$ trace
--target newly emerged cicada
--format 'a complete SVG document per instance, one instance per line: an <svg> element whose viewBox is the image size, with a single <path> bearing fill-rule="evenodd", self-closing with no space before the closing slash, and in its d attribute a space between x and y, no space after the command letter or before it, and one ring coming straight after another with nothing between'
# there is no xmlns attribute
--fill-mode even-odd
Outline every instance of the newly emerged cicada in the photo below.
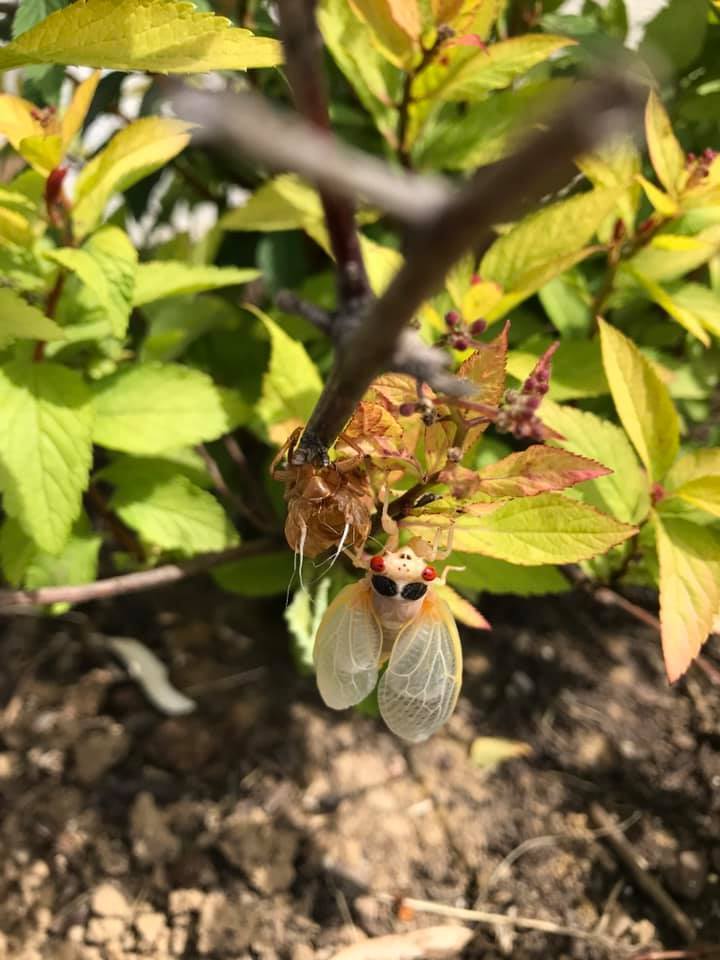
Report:
<svg viewBox="0 0 720 960"><path fill-rule="evenodd" d="M368 559L356 554L354 562L368 571L363 580L345 587L329 606L321 622L315 639L314 658L318 688L325 703L333 709L344 709L361 702L376 686L382 665L388 663L378 685L379 711L390 730L401 738L417 743L426 739L448 720L456 704L461 685L462 655L457 625L449 608L433 587L444 583L450 567L440 577L430 562L449 556L450 546L442 553L424 541L417 539L400 548L398 530L383 510L383 524L390 534L384 552Z"/></svg>

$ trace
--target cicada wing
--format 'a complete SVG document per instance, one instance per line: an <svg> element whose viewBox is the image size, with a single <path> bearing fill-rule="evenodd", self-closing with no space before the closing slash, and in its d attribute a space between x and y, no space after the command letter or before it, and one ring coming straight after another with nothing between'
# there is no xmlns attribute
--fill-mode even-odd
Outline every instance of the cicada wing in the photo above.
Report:
<svg viewBox="0 0 720 960"><path fill-rule="evenodd" d="M379 710L386 724L398 737L414 742L421 742L429 737L446 722L454 710L460 690L462 671L462 652L456 624L446 603L433 594L429 594L418 616L400 631L392 649L387 669L380 682L378 690Z"/></svg>
<svg viewBox="0 0 720 960"><path fill-rule="evenodd" d="M326 704L335 709L343 709L360 702L374 689L377 680L382 641L382 630L372 608L369 586L365 580L344 588L327 609L319 626L314 647L314 658L318 689Z"/></svg>

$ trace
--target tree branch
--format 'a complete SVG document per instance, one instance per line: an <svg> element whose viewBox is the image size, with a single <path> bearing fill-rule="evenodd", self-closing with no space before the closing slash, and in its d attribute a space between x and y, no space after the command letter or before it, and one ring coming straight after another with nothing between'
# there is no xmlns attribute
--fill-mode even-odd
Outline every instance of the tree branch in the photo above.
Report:
<svg viewBox="0 0 720 960"><path fill-rule="evenodd" d="M280 542L267 539L254 541L245 545L233 547L220 552L201 555L180 563L163 565L152 569L117 576L85 584L43 587L33 590L0 590L0 614L12 614L20 608L65 602L75 604L147 590L172 583L207 571L217 566L243 558L266 553L281 546Z"/></svg>
<svg viewBox="0 0 720 960"><path fill-rule="evenodd" d="M315 18L316 0L279 0L280 32L284 48L288 78L298 112L325 136L328 141L333 141L329 116L325 78L323 71L323 42ZM321 188L320 194L331 246L337 267L338 301L343 306L371 297L371 291L364 263L355 222L355 209L351 197L344 193Z"/></svg>
<svg viewBox="0 0 720 960"><path fill-rule="evenodd" d="M294 456L294 462L322 460L374 378L387 369L411 374L446 393L460 396L467 387L446 372L447 355L424 345L407 325L423 302L441 288L447 272L468 248L481 252L492 242L494 225L518 217L532 204L567 183L574 173L573 158L591 150L610 137L639 127L645 100L644 89L622 76L611 74L584 84L546 124L544 129L529 136L513 155L476 173L463 187L449 194L443 181L392 172L387 167L320 134L300 121L279 122L274 111L258 101L227 94L215 101L193 93L179 102L185 114L209 124L211 132L257 159L277 162L281 153L287 167L314 179L324 189L364 194L413 227L406 262L381 298L374 303L366 299L335 316L331 333L336 349L335 364ZM284 8L299 10L303 0L285 0ZM240 115L249 106L255 119ZM399 188L388 197L390 183Z"/></svg>

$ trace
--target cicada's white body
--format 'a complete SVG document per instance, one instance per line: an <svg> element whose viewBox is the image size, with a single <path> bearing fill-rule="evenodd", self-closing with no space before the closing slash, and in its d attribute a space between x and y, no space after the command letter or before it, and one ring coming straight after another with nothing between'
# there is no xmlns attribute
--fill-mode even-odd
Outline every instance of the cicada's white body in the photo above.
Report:
<svg viewBox="0 0 720 960"><path fill-rule="evenodd" d="M448 720L454 709L461 685L462 655L457 626L447 604L432 590L436 574L409 546L371 558L369 571L364 579L343 589L326 611L317 633L314 652L318 688L325 703L335 709L344 709L362 701L375 688L382 663L389 661L377 688L380 713L390 730L400 737L413 742L424 741Z"/></svg>

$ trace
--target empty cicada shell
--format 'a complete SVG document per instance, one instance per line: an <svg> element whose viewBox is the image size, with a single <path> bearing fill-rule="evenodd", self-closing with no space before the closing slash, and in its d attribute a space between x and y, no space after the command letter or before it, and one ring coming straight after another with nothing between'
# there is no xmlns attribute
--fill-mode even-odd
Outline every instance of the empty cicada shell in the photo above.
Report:
<svg viewBox="0 0 720 960"><path fill-rule="evenodd" d="M277 456L271 468L272 477L286 484L284 497L289 506L284 530L287 541L293 552L313 558L334 546L338 551L346 547L360 548L366 541L370 531L374 500L368 480L360 465L365 457L360 456L332 462L326 466L317 466L310 464L292 465L292 453L300 433L299 429L289 439ZM287 464L278 466L284 458Z"/></svg>

